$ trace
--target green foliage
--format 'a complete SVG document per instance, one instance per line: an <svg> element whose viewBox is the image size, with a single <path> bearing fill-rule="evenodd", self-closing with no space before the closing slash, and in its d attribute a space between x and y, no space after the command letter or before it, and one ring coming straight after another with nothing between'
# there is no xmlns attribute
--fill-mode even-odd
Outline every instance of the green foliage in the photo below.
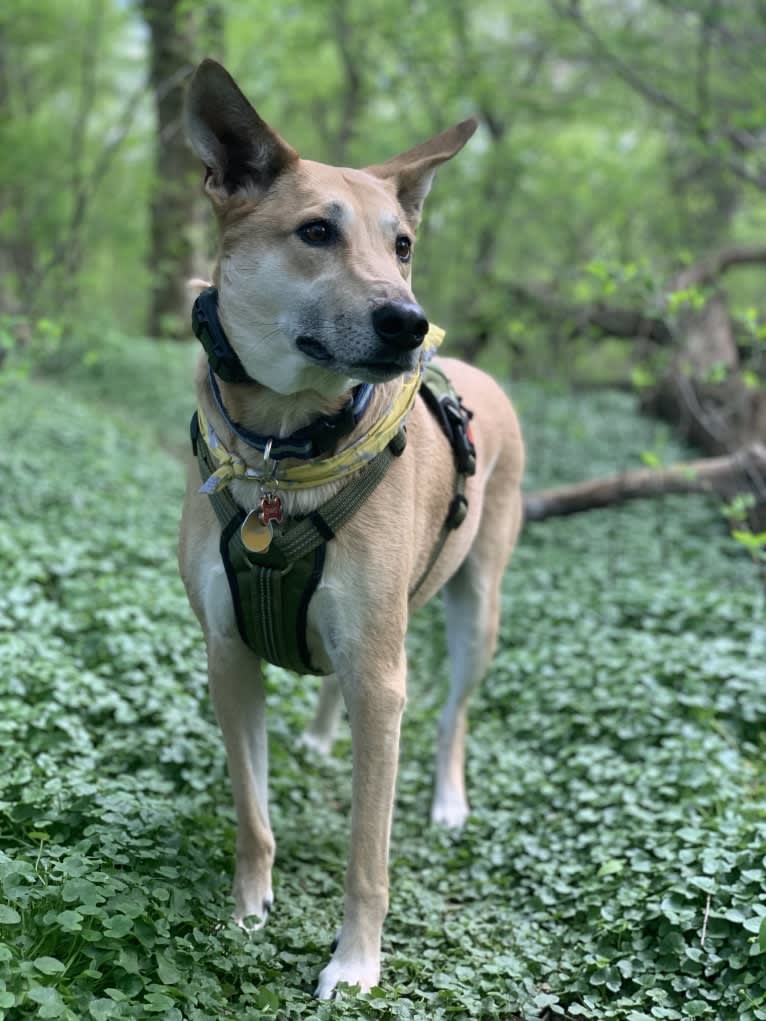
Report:
<svg viewBox="0 0 766 1021"><path fill-rule="evenodd" d="M391 912L384 935L384 987L363 1000L344 993L341 1005L317 1004L310 995L339 920L350 796L348 732L328 762L315 763L294 746L312 706L317 682L272 669L269 684L276 907L266 928L250 939L227 920L235 834L222 745L205 693L203 643L176 576L173 551L182 483L180 470L148 428L155 397L126 359L121 364L144 422L107 410L121 380L81 384L97 404L85 405L55 384L11 383L0 395L3 530L0 534L0 681L3 699L0 790L0 1016L77 1019L346 1018L592 1018L601 1021L697 1017L749 1021L766 1017L764 867L766 791L762 735L766 714L764 606L754 567L726 536L715 508L702 499L677 497L547 523L525 531L507 579L499 654L472 707L467 768L474 812L462 836L452 836L427 826L434 733L445 685L444 644L434 610L418 615L410 638L411 692L404 728L391 866ZM572 398L530 386L515 393L529 439L531 488L637 464L658 439L622 395ZM683 454L668 442L668 461Z"/></svg>
<svg viewBox="0 0 766 1021"><path fill-rule="evenodd" d="M756 500L754 494L748 492L737 494L727 503L721 507L722 514L728 519L731 524L741 524L746 521L748 512L756 506Z"/></svg>
<svg viewBox="0 0 766 1021"><path fill-rule="evenodd" d="M565 314L551 323L547 304L519 299L514 284L537 285L567 306L601 299L672 315L700 306L705 294L699 287L664 294L674 271L724 243L756 240L762 233L765 200L756 186L758 126L764 119L755 26L763 13L754 1L724 6L646 2L638 19L629 5L502 2L433 4L355 0L268 6L253 16L252 3L238 0L222 5L193 0L177 5L190 38L204 41L206 19L223 23L223 44L214 46L264 116L307 157L356 166L380 160L475 112L482 127L462 156L442 169L428 204L414 268L417 292L432 318L454 328L448 341L458 347L481 332L496 338L486 356L506 368L510 356L538 375L547 372L552 334L569 332ZM154 109L148 79L147 28L142 5L99 0L75 0L63 7L48 0L25 0L1 17L0 69L4 91L0 104L0 160L9 195L0 218L0 309L75 323L95 321L131 334L145 327L148 284L159 268L148 264ZM761 285L757 271L743 270L726 282L748 313L743 327L759 345ZM207 255L203 217L195 212L189 225L203 266ZM623 66L660 95L653 100L619 70ZM596 45L573 12L602 40Z"/></svg>
<svg viewBox="0 0 766 1021"><path fill-rule="evenodd" d="M132 5L93 0L73 0L65 5L43 0L21 0L0 13L0 75L0 147L6 200L0 219L0 262L4 276L0 311L5 299L35 317L87 316L102 323L118 321L129 330L141 329L143 299L137 293L145 286L146 270L142 263L146 243L149 166L148 95L142 87L145 65L139 25Z"/></svg>
<svg viewBox="0 0 766 1021"><path fill-rule="evenodd" d="M766 561L766 532L754 533L749 530L734 530L732 533L733 538L752 554L753 558L759 558Z"/></svg>

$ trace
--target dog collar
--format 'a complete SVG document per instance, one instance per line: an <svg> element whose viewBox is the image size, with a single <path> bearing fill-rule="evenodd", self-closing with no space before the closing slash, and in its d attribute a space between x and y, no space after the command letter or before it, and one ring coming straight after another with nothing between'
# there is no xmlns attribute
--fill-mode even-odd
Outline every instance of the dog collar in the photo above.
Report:
<svg viewBox="0 0 766 1021"><path fill-rule="evenodd" d="M249 376L223 330L218 317L218 293L216 287L208 287L201 292L194 301L192 312L192 325L193 331L205 350L211 369L224 381L233 383L256 382Z"/></svg>
<svg viewBox="0 0 766 1021"><path fill-rule="evenodd" d="M307 489L344 479L361 469L386 447L401 427L417 396L423 369L443 340L445 334L441 328L432 325L424 340L419 361L415 369L401 380L381 415L367 432L342 450L330 456L307 460L302 464L286 466L271 462L272 455L269 451L269 462L261 470L250 468L243 458L225 447L204 414L202 408L198 407L198 425L207 447L218 468L209 476L200 489L201 493L212 493L228 485L232 480L243 479L278 487L287 491Z"/></svg>
<svg viewBox="0 0 766 1021"><path fill-rule="evenodd" d="M320 456L332 450L342 438L354 430L369 405L374 389L374 384L361 384L354 389L352 398L340 412L331 416L321 416L309 424L286 437L271 436L256 433L244 427L231 418L225 406L212 366L208 367L209 382L218 411L232 431L249 446L263 453L269 448L269 458L276 461L288 458L304 460Z"/></svg>

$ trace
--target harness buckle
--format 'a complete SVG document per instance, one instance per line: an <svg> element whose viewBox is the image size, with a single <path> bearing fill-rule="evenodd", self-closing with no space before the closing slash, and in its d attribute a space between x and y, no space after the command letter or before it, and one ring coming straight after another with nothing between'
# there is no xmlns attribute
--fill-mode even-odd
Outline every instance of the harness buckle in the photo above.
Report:
<svg viewBox="0 0 766 1021"><path fill-rule="evenodd" d="M445 523L445 527L450 530L456 530L464 521L468 512L468 502L465 496L461 493L456 493L449 506Z"/></svg>
<svg viewBox="0 0 766 1021"><path fill-rule="evenodd" d="M325 416L313 423L311 427L311 440L314 456L318 456L326 453L334 448L339 438L348 435L353 429L357 420L355 415L353 401L349 401L343 409L331 418Z"/></svg>
<svg viewBox="0 0 766 1021"><path fill-rule="evenodd" d="M471 413L463 405L459 398L448 396L442 399L441 403L451 434L458 472L468 476L475 474L476 468L476 449L471 437L470 422Z"/></svg>
<svg viewBox="0 0 766 1021"><path fill-rule="evenodd" d="M190 427L190 436L193 454L195 458L198 456L198 443L200 431L198 417L198 413L195 411L191 418Z"/></svg>

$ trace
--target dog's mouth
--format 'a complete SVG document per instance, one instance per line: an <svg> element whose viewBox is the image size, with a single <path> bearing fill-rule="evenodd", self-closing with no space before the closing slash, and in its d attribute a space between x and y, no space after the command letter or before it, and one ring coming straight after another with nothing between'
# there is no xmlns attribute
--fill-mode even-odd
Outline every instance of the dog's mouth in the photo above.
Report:
<svg viewBox="0 0 766 1021"><path fill-rule="evenodd" d="M362 362L355 363L349 367L349 371L353 376L366 382L383 382L388 381L412 369L411 359L407 357L406 359L369 360Z"/></svg>
<svg viewBox="0 0 766 1021"><path fill-rule="evenodd" d="M315 338L309 335L300 335L296 340L296 345L301 352L313 360L321 364L325 364L332 361L333 357L329 350L319 341Z"/></svg>
<svg viewBox="0 0 766 1021"><path fill-rule="evenodd" d="M414 367L412 352L402 352L386 358L372 359L355 362L340 362L322 342L310 335L301 335L296 338L296 347L312 361L366 382L383 382L391 380Z"/></svg>

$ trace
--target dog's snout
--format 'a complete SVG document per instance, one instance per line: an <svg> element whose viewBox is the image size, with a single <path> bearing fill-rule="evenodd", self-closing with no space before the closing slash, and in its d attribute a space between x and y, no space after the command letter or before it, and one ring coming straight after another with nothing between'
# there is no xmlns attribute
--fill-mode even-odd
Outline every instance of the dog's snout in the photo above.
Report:
<svg viewBox="0 0 766 1021"><path fill-rule="evenodd" d="M419 305L401 302L389 302L372 310L372 323L377 336L386 344L401 350L410 350L419 346L428 332L429 323Z"/></svg>

